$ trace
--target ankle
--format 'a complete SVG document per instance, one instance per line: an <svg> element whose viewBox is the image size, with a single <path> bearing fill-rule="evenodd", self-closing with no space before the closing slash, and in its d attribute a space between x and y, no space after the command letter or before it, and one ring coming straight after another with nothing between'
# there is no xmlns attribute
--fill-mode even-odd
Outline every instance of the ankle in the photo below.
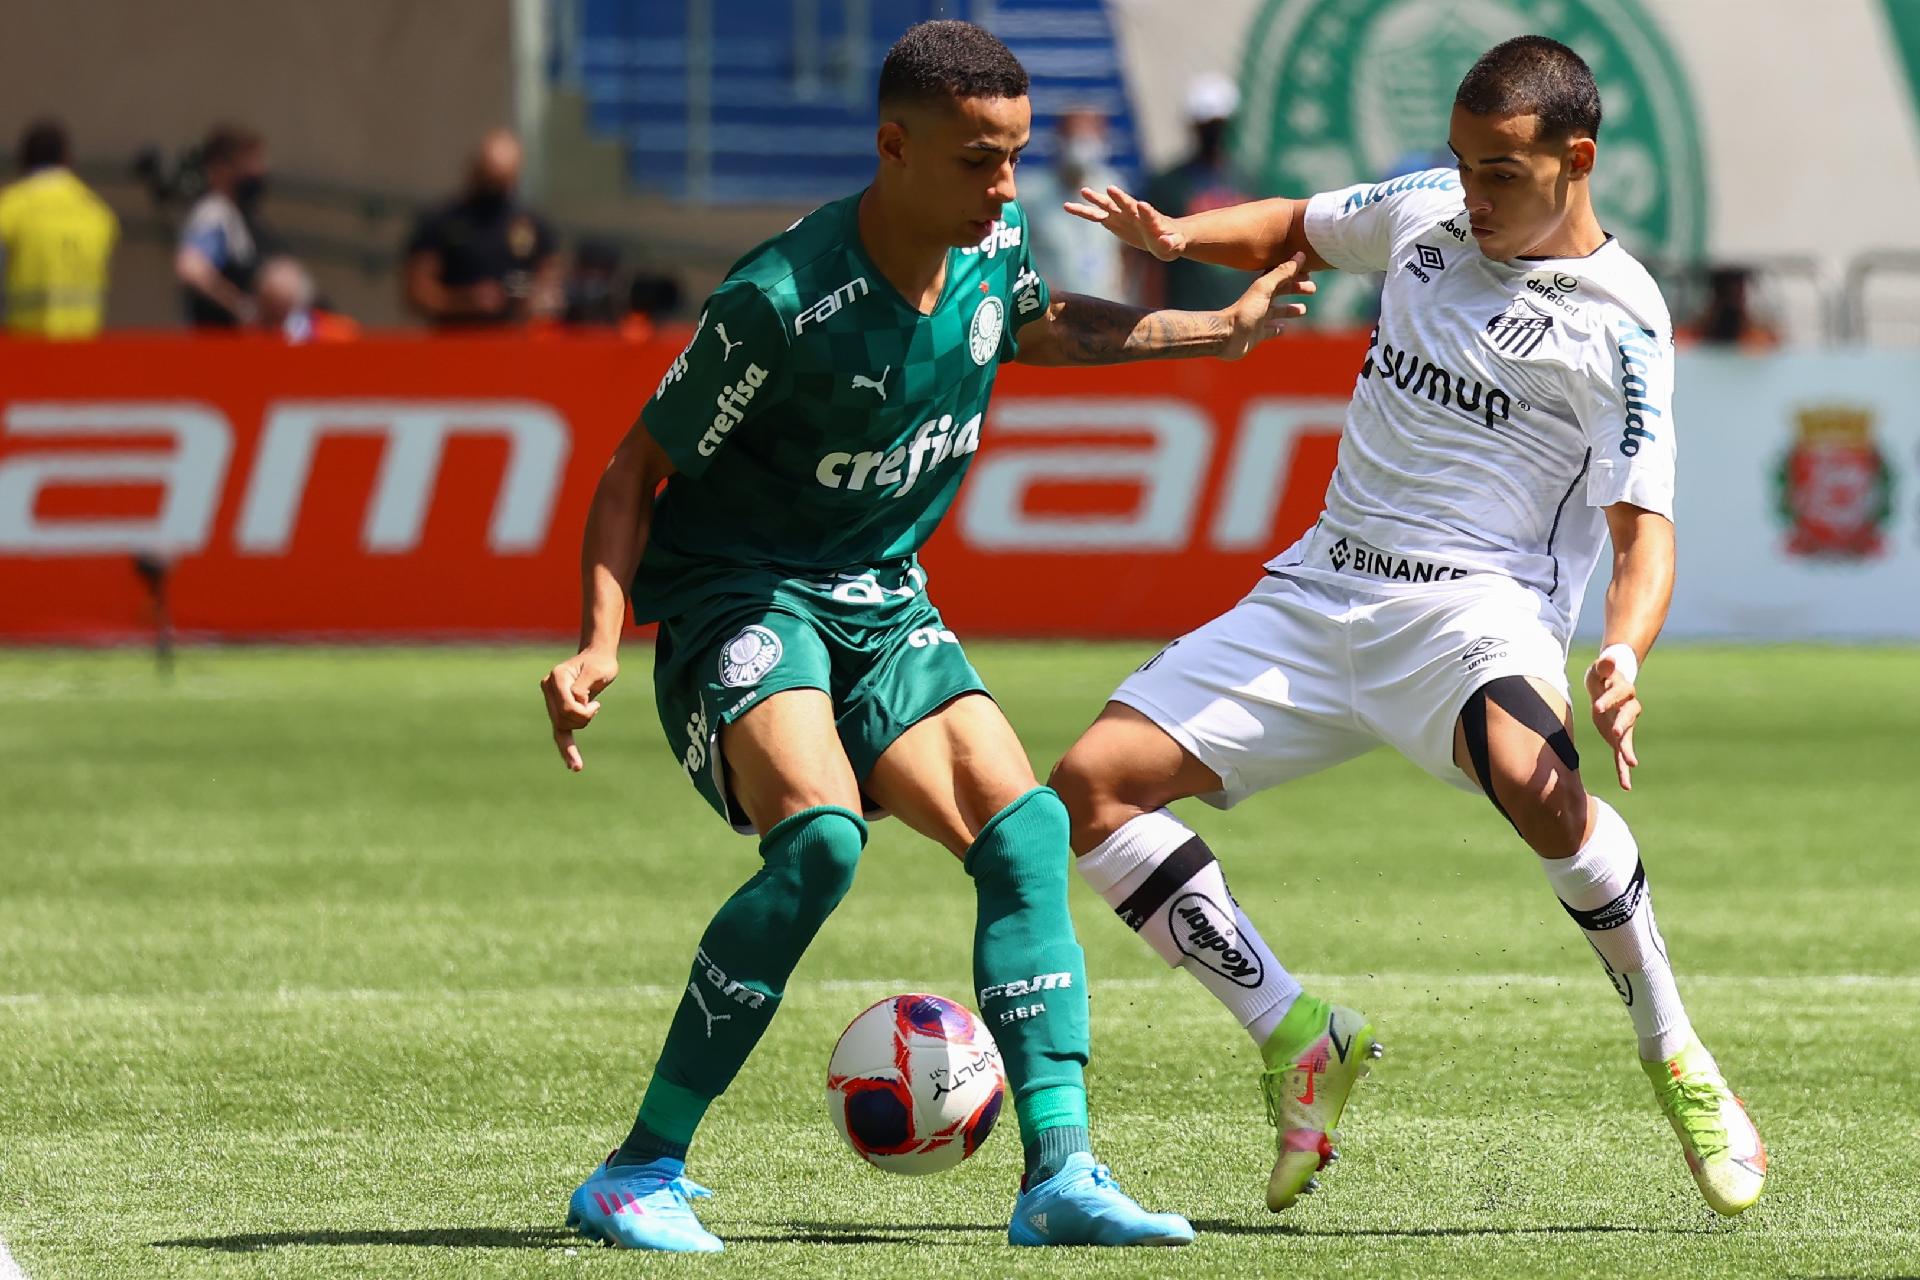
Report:
<svg viewBox="0 0 1920 1280"><path fill-rule="evenodd" d="M1062 1171L1072 1155L1090 1152L1089 1130L1083 1126L1063 1125L1041 1130L1025 1148L1026 1171L1024 1177L1025 1186L1030 1189L1052 1178Z"/></svg>
<svg viewBox="0 0 1920 1280"><path fill-rule="evenodd" d="M1268 1069L1276 1069L1290 1064L1309 1048L1317 1037L1325 1032L1331 1011L1330 1003L1302 992L1292 1003L1285 1015L1261 1046L1261 1054Z"/></svg>

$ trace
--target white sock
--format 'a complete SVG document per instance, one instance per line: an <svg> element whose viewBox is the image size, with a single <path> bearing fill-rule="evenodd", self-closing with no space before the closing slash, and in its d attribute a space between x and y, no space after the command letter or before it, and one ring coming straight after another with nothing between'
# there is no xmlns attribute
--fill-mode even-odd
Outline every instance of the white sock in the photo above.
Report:
<svg viewBox="0 0 1920 1280"><path fill-rule="evenodd" d="M1230 894L1217 860L1200 838L1164 808L1134 817L1075 863L1085 881L1171 966L1186 969L1235 1016L1257 1045L1262 1047L1302 991L1297 981L1281 966Z"/></svg>
<svg viewBox="0 0 1920 1280"><path fill-rule="evenodd" d="M1586 935L1626 1005L1638 1038L1641 1058L1659 1062L1678 1052L1692 1036L1657 925L1636 843L1622 817L1602 799L1590 798L1595 818L1594 834L1571 858L1540 860L1551 887Z"/></svg>

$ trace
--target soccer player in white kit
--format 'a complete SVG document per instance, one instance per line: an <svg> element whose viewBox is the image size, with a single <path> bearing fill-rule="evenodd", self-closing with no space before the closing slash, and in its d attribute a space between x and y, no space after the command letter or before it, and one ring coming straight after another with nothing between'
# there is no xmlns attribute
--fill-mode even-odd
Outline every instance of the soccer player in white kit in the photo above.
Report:
<svg viewBox="0 0 1920 1280"><path fill-rule="evenodd" d="M1322 517L1234 608L1171 644L1124 682L1050 778L1070 810L1082 876L1171 965L1186 968L1238 1018L1262 1050L1268 1115L1280 1132L1267 1203L1277 1211L1317 1185L1342 1107L1380 1045L1363 1015L1303 994L1232 897L1212 851L1164 806L1191 795L1221 807L1388 743L1435 777L1486 796L1535 852L1553 890L1592 945L1629 1010L1643 1066L1708 1205L1734 1215L1759 1198L1767 1160L1757 1132L1683 1012L1634 838L1618 811L1584 790L1572 737L1572 700L1565 674L1570 635L1605 536L1613 543L1602 652L1584 676L1592 717L1626 789L1635 764L1636 676L1666 617L1674 574L1673 332L1667 309L1651 276L1599 224L1590 201L1602 107L1590 69L1571 48L1541 36L1521 36L1488 50L1459 85L1448 138L1459 165L1298 199L1271 199L1171 220L1114 187L1067 207L1164 260L1180 256L1256 271L1304 252L1308 266L1385 274L1380 318L1350 406Z"/></svg>

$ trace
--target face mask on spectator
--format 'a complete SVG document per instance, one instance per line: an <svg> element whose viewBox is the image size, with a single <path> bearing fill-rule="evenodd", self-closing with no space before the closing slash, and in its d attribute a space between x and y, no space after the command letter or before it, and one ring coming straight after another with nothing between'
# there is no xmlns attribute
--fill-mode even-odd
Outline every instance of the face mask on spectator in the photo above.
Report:
<svg viewBox="0 0 1920 1280"><path fill-rule="evenodd" d="M513 195L512 190L481 184L474 187L470 196L470 204L478 211L484 213L497 213L505 209L509 204Z"/></svg>
<svg viewBox="0 0 1920 1280"><path fill-rule="evenodd" d="M255 174L239 178L234 185L232 196L235 205L244 211L250 212L258 206L265 193L266 181L264 176Z"/></svg>
<svg viewBox="0 0 1920 1280"><path fill-rule="evenodd" d="M1110 158L1110 149L1105 139L1097 135L1085 134L1066 139L1061 147L1061 156L1066 168L1083 173L1090 172L1104 167Z"/></svg>

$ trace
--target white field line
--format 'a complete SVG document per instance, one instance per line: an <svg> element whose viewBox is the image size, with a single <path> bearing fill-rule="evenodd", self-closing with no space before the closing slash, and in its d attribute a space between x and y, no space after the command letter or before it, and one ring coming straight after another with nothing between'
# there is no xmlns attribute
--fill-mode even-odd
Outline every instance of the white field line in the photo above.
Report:
<svg viewBox="0 0 1920 1280"><path fill-rule="evenodd" d="M679 997L684 985L634 984L513 988L282 988L271 991L214 991L143 994L125 993L0 993L0 1006L51 1004L71 1005L110 1004L165 1006L233 1004L297 1004L569 998L663 999ZM1434 988L1493 990L1510 987L1548 989L1588 983L1585 976L1520 972L1485 974L1436 974L1381 972L1364 974L1298 974L1304 984L1320 990L1367 986L1430 990ZM1845 988L1892 992L1920 992L1920 974L1679 975L1686 987L1785 992ZM885 994L926 989L926 981L900 977L828 980L797 984L791 995L816 991ZM1191 981L1177 972L1155 977L1095 979L1090 983L1094 994L1189 989Z"/></svg>
<svg viewBox="0 0 1920 1280"><path fill-rule="evenodd" d="M0 1280L27 1280L26 1274L16 1262L5 1244L4 1239L0 1239Z"/></svg>

